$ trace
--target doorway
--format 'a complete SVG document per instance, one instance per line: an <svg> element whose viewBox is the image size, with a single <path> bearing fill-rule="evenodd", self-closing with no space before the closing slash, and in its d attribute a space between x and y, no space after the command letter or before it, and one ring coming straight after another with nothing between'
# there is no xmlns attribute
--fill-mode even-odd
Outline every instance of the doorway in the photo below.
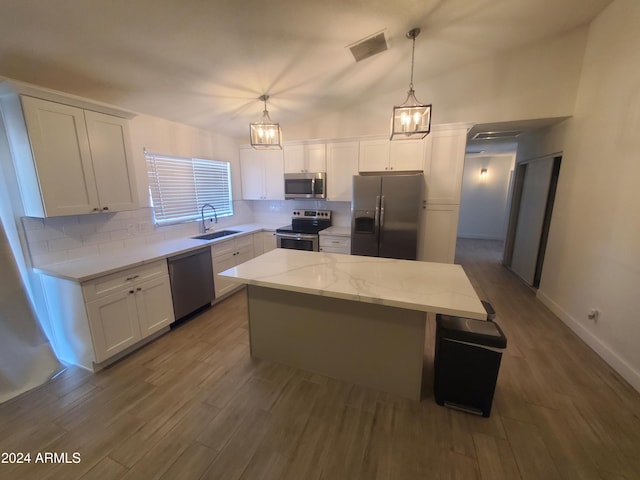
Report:
<svg viewBox="0 0 640 480"><path fill-rule="evenodd" d="M540 282L559 174L562 155L552 155L519 163L516 167L510 217L505 244L504 264L530 286L538 289Z"/></svg>

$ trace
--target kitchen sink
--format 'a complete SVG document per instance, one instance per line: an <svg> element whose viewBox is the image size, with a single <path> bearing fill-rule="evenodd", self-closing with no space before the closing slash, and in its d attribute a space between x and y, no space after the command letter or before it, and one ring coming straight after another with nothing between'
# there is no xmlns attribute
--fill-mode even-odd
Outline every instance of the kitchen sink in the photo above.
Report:
<svg viewBox="0 0 640 480"><path fill-rule="evenodd" d="M191 238L206 240L211 240L235 234L240 233L239 231L231 230L219 230L221 231L217 231L193 237Z"/></svg>

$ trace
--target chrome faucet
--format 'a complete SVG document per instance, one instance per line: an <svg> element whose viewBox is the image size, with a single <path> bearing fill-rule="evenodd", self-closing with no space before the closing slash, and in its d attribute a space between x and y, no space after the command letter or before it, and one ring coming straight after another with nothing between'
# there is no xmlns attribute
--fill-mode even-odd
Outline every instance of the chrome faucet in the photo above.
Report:
<svg viewBox="0 0 640 480"><path fill-rule="evenodd" d="M207 228L205 223L204 210L206 206L210 207L213 211L215 222L217 225L218 221L217 212L214 206L208 203L206 203L202 206L201 210L202 226L202 233L205 233L209 230L213 228L214 227L211 227ZM211 221L214 219L208 219Z"/></svg>

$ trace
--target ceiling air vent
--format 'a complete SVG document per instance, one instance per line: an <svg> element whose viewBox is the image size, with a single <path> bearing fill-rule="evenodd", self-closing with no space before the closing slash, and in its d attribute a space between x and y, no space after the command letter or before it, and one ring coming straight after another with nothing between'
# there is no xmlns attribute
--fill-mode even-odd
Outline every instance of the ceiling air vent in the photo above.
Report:
<svg viewBox="0 0 640 480"><path fill-rule="evenodd" d="M387 43L383 32L380 32L373 35L347 46L350 50L356 62L358 62L377 54L387 50Z"/></svg>
<svg viewBox="0 0 640 480"><path fill-rule="evenodd" d="M482 140L505 139L510 139L515 138L523 132L520 130L512 130L510 131L500 131L484 132L480 132L476 134L472 137L472 140Z"/></svg>

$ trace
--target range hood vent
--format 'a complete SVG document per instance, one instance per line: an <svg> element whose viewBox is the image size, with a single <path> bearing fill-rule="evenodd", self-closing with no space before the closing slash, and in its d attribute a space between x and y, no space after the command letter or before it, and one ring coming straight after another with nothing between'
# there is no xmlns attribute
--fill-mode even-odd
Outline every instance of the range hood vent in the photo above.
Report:
<svg viewBox="0 0 640 480"><path fill-rule="evenodd" d="M522 133L522 130L511 130L509 131L501 131L483 132L479 132L475 134L472 138L472 140L482 140L505 139L511 139L515 138Z"/></svg>
<svg viewBox="0 0 640 480"><path fill-rule="evenodd" d="M347 46L350 50L356 62L358 62L382 52L388 49L387 43L384 32L380 32Z"/></svg>

